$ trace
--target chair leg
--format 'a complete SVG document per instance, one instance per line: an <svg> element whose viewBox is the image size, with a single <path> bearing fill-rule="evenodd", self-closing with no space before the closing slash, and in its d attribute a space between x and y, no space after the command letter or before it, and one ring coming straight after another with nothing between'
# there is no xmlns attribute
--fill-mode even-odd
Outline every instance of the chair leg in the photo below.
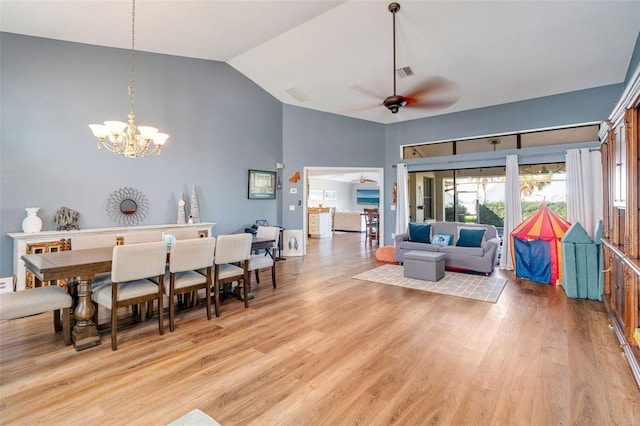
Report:
<svg viewBox="0 0 640 426"><path fill-rule="evenodd" d="M64 308L62 311L62 324L64 341L67 346L71 344L71 338L70 315L70 308Z"/></svg>
<svg viewBox="0 0 640 426"><path fill-rule="evenodd" d="M219 307L220 296L219 291L220 290L219 286L219 282L216 281L214 285L214 306L216 318L220 316Z"/></svg>
<svg viewBox="0 0 640 426"><path fill-rule="evenodd" d="M111 314L111 336L112 350L115 351L117 350L117 305L112 305Z"/></svg>
<svg viewBox="0 0 640 426"><path fill-rule="evenodd" d="M172 293L174 292L170 292L169 297L169 312L170 332L172 332L175 330L175 326L174 322L175 318L175 298L176 296Z"/></svg>
<svg viewBox="0 0 640 426"><path fill-rule="evenodd" d="M57 333L63 330L60 322L60 311L61 310L57 309L53 311L53 319L54 331Z"/></svg>
<svg viewBox="0 0 640 426"><path fill-rule="evenodd" d="M250 275L249 271L244 274L243 285L243 292L244 304L245 308L249 308L248 301L249 297L248 292L248 276Z"/></svg>
<svg viewBox="0 0 640 426"><path fill-rule="evenodd" d="M259 284L260 282L259 275L259 271L257 268L255 271L256 283Z"/></svg>
<svg viewBox="0 0 640 426"><path fill-rule="evenodd" d="M272 282L273 288L276 288L276 265L275 260L274 262L271 269L272 277Z"/></svg>

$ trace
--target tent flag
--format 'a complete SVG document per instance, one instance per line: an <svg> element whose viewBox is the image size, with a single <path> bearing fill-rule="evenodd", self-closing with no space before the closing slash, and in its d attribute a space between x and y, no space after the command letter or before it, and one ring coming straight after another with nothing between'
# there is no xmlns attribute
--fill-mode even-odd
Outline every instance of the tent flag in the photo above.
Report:
<svg viewBox="0 0 640 426"><path fill-rule="evenodd" d="M556 214L543 202L537 211L513 229L510 235L511 244L514 249L512 253L512 260L516 276L527 278L533 281L557 284L562 281L562 252L561 239L571 224ZM545 273L539 274L535 271L541 272L545 270L550 267L550 275ZM548 247L549 248L541 248L540 243ZM532 244L533 240L539 243Z"/></svg>

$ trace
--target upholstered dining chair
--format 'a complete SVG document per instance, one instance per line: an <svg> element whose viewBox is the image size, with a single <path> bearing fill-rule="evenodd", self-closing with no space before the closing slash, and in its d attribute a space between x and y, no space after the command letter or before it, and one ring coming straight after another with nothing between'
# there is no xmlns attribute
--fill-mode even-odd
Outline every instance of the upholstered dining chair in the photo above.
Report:
<svg viewBox="0 0 640 426"><path fill-rule="evenodd" d="M166 233L170 234L174 236L176 240L180 240L191 239L199 238L199 234L198 229L191 227L187 228L175 228L167 230Z"/></svg>
<svg viewBox="0 0 640 426"><path fill-rule="evenodd" d="M71 249L75 250L92 249L96 248L115 247L117 244L117 239L116 234L108 233L109 234L86 235L76 235L71 238ZM110 282L111 274L107 272L102 274L97 274L93 280L90 287L94 288L105 283Z"/></svg>
<svg viewBox="0 0 640 426"><path fill-rule="evenodd" d="M144 308L146 302L158 301L158 311L159 331L162 336L164 332L163 319L163 294L164 278L166 265L167 247L164 241L114 246L112 260L111 283L102 285L95 288L92 293L92 301L111 310L111 334L112 350L117 350L117 308L138 304L141 306L140 319L144 319ZM150 280L152 277L156 278L159 285Z"/></svg>
<svg viewBox="0 0 640 426"><path fill-rule="evenodd" d="M276 263L274 257L276 248L278 247L278 243L280 228L273 226L259 226L257 230L256 238L265 238L274 240L274 246L263 254L251 254L249 261L249 271L255 271L256 282L260 284L259 269L271 268L272 282L274 288L276 288L276 280L275 267ZM251 278L249 274L248 281L249 288Z"/></svg>
<svg viewBox="0 0 640 426"><path fill-rule="evenodd" d="M238 280L238 286L242 283L245 308L248 308L248 266L251 249L252 237L251 233L223 235L217 237L215 252L213 280L214 294L214 301L216 316L219 316L219 311L220 285L224 285ZM237 262L240 266L233 265Z"/></svg>
<svg viewBox="0 0 640 426"><path fill-rule="evenodd" d="M172 243L169 264L169 280L165 277L163 289L165 294L169 297L169 316L170 332L175 330L175 302L178 295L188 293L195 293L194 304L197 303L197 290L206 289L207 319L211 320L211 299L212 271L216 242L214 237L181 240L177 240ZM219 314L216 309L216 317ZM204 275L200 273L203 269Z"/></svg>
<svg viewBox="0 0 640 426"><path fill-rule="evenodd" d="M151 230L153 231L139 231L127 232L123 234L124 245L142 243L163 241L162 231Z"/></svg>

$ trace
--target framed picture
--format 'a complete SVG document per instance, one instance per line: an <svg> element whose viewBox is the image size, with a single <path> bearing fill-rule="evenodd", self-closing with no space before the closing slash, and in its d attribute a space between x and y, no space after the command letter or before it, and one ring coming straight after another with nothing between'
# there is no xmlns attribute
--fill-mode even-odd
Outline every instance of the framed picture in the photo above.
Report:
<svg viewBox="0 0 640 426"><path fill-rule="evenodd" d="M336 191L334 190L325 190L324 193L324 199L327 200L336 200Z"/></svg>
<svg viewBox="0 0 640 426"><path fill-rule="evenodd" d="M309 191L309 200L321 201L323 198L323 190L311 189Z"/></svg>
<svg viewBox="0 0 640 426"><path fill-rule="evenodd" d="M284 255L285 257L292 256L303 256L303 234L302 230L283 230L283 241Z"/></svg>
<svg viewBox="0 0 640 426"><path fill-rule="evenodd" d="M248 174L248 199L276 199L276 172L249 169Z"/></svg>

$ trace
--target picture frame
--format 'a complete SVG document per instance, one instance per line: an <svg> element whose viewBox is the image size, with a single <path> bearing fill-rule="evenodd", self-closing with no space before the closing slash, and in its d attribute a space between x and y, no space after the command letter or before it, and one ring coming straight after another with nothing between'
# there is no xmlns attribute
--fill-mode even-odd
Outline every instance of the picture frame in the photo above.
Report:
<svg viewBox="0 0 640 426"><path fill-rule="evenodd" d="M248 171L248 199L276 199L276 171L269 171L250 169Z"/></svg>
<svg viewBox="0 0 640 426"><path fill-rule="evenodd" d="M294 256L304 256L303 247L304 242L303 239L303 230L283 230L283 243L284 255L285 257Z"/></svg>
<svg viewBox="0 0 640 426"><path fill-rule="evenodd" d="M325 190L324 193L324 199L327 200L335 200L337 199L337 195L335 190Z"/></svg>

